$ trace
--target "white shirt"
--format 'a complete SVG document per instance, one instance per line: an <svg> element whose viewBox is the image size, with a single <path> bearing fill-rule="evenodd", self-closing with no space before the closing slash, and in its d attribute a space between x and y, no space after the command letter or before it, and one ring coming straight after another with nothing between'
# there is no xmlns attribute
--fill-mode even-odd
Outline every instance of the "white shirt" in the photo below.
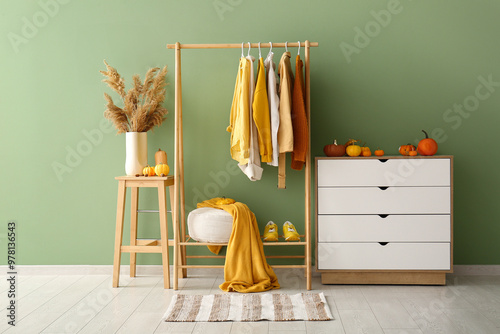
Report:
<svg viewBox="0 0 500 334"><path fill-rule="evenodd" d="M273 166L278 166L279 151L278 140L279 118L280 120L279 111L279 97L277 93L277 83L275 69L275 65L273 61L274 53L270 50L264 62L267 72L267 77L268 99L270 113L271 127L271 138L273 150L272 160L273 161L267 164Z"/></svg>

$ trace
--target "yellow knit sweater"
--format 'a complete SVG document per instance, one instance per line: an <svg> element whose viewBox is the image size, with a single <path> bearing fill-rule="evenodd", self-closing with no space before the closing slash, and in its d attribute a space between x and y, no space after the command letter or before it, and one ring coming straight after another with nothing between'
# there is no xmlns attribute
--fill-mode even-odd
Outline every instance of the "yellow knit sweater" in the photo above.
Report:
<svg viewBox="0 0 500 334"><path fill-rule="evenodd" d="M272 162L273 158L273 151L271 137L271 133L270 116L268 100L266 84L266 76L263 58L260 57L257 74L257 80L254 94L253 109L253 116L258 132L258 140L261 158L261 162Z"/></svg>
<svg viewBox="0 0 500 334"><path fill-rule="evenodd" d="M230 118L230 124L227 128L227 132L231 132L230 149L231 157L242 165L248 163L250 142L249 123L250 112L249 107L249 89L250 75L254 75L250 71L250 61L243 57L240 58L238 74L237 76L231 109Z"/></svg>

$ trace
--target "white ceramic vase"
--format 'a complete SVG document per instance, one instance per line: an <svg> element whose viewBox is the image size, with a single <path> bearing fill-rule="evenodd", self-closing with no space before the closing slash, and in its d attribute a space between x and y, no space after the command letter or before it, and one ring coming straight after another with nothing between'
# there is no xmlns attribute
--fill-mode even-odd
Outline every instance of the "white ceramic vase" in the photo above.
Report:
<svg viewBox="0 0 500 334"><path fill-rule="evenodd" d="M143 168L147 166L147 132L126 132L126 154L125 171L128 176L132 176L138 174L142 174Z"/></svg>

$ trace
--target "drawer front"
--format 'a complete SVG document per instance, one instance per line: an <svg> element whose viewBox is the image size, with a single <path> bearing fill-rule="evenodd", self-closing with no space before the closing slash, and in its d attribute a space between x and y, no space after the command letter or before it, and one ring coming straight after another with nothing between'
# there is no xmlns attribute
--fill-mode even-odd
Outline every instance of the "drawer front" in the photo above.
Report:
<svg viewBox="0 0 500 334"><path fill-rule="evenodd" d="M377 243L318 243L318 270L325 270L331 269L336 270L450 270L450 243L389 243L384 246Z"/></svg>
<svg viewBox="0 0 500 334"><path fill-rule="evenodd" d="M390 187L384 190L377 187L366 187L344 188L318 188L318 214L450 214L450 187Z"/></svg>
<svg viewBox="0 0 500 334"><path fill-rule="evenodd" d="M318 241L321 242L450 242L450 215L389 215L384 218L377 215L320 215L318 218Z"/></svg>
<svg viewBox="0 0 500 334"><path fill-rule="evenodd" d="M351 159L334 159L330 160L326 159L317 161L317 181L319 187L338 186L450 186L450 159L387 159L384 163L377 159L365 159L361 160Z"/></svg>

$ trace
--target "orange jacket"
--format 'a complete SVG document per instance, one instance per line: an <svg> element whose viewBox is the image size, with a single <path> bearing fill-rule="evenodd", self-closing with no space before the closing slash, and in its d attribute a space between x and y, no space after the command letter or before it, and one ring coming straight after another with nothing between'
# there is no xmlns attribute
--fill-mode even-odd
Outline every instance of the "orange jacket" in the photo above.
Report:
<svg viewBox="0 0 500 334"><path fill-rule="evenodd" d="M295 170L301 170L306 160L306 155L309 144L309 131L305 107L305 96L303 74L303 63L298 54L296 58L295 76L295 80L293 93L292 112L293 134L293 147L291 168Z"/></svg>

